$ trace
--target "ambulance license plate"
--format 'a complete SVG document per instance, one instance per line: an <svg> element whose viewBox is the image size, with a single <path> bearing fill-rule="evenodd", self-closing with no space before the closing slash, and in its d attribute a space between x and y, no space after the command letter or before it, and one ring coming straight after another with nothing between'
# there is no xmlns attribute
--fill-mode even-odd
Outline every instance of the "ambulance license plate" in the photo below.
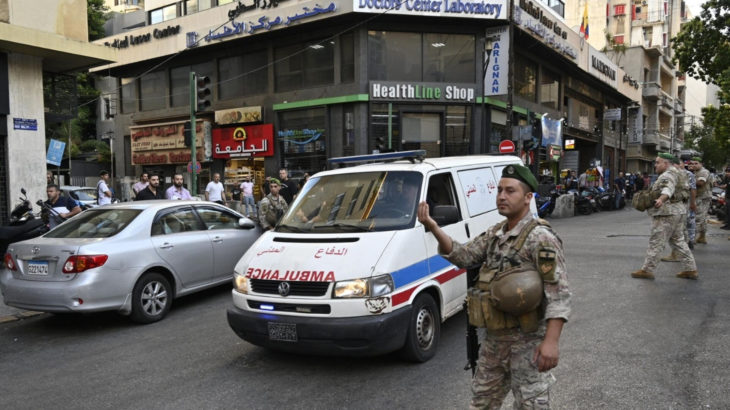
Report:
<svg viewBox="0 0 730 410"><path fill-rule="evenodd" d="M293 342L295 342L298 340L296 328L296 324L284 323L268 322L268 332L270 340Z"/></svg>

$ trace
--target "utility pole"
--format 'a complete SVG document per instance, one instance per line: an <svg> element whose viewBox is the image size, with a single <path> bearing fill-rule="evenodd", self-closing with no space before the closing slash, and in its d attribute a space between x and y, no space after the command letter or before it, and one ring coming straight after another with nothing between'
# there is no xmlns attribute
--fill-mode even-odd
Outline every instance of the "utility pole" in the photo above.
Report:
<svg viewBox="0 0 730 410"><path fill-rule="evenodd" d="M514 0L509 0L509 21L508 19L509 26L509 49L508 72L508 88L507 93L508 93L506 126L508 135L508 138L512 139L513 113L513 93L514 71L515 60L514 43L514 32L515 34L514 25ZM519 151L517 155L522 155ZM520 142L520 151L522 146Z"/></svg>
<svg viewBox="0 0 730 410"><path fill-rule="evenodd" d="M191 71L190 74L190 116L191 154L191 171L192 175L191 182L191 191L193 195L197 195L197 168L196 145L196 121L195 114L197 102L197 88L196 73Z"/></svg>

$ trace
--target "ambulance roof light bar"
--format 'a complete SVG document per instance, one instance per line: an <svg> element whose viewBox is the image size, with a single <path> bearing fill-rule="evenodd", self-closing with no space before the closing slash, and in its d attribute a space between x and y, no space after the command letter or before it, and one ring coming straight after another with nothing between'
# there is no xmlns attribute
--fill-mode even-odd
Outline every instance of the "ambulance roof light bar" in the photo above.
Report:
<svg viewBox="0 0 730 410"><path fill-rule="evenodd" d="M412 150L410 151L405 151L382 153L364 155L330 158L328 161L332 164L339 164L342 166L349 163L368 162L372 162L376 161L380 162L391 161L406 159L413 163L417 160L422 163L426 155L426 150Z"/></svg>

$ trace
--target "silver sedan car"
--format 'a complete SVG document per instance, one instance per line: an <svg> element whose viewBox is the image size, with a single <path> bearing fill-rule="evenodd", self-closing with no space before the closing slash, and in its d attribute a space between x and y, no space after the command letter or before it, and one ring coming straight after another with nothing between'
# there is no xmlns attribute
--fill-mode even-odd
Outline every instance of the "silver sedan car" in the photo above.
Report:
<svg viewBox="0 0 730 410"><path fill-rule="evenodd" d="M18 308L48 312L92 312L113 310L129 316L136 322L148 323L160 320L167 314L174 298L232 281L234 265L261 234L261 228L248 218L216 203L195 201L162 201L158 200L116 204L90 209L65 222L43 236L12 244L8 248L0 274L0 287L6 304Z"/></svg>

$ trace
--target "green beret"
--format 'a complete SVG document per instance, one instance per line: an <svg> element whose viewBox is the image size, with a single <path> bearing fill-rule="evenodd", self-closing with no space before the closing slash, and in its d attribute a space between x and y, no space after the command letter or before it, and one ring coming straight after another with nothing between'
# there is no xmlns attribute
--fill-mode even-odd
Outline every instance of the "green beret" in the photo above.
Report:
<svg viewBox="0 0 730 410"><path fill-rule="evenodd" d="M514 164L510 164L503 169L502 174L502 178L513 178L523 182L528 185L533 192L537 190L538 184L537 180L530 170L526 167L522 165Z"/></svg>
<svg viewBox="0 0 730 410"><path fill-rule="evenodd" d="M658 157L665 159L669 161L672 161L674 157L674 156L668 153L663 152L658 154Z"/></svg>
<svg viewBox="0 0 730 410"><path fill-rule="evenodd" d="M674 155L671 161L674 164L680 164L681 162L679 158L675 156Z"/></svg>
<svg viewBox="0 0 730 410"><path fill-rule="evenodd" d="M273 178L272 176L269 181L270 184L274 184L281 185L281 183L279 179L277 178Z"/></svg>
<svg viewBox="0 0 730 410"><path fill-rule="evenodd" d="M691 159L693 160L691 161L702 162L702 158L700 157L692 157Z"/></svg>

